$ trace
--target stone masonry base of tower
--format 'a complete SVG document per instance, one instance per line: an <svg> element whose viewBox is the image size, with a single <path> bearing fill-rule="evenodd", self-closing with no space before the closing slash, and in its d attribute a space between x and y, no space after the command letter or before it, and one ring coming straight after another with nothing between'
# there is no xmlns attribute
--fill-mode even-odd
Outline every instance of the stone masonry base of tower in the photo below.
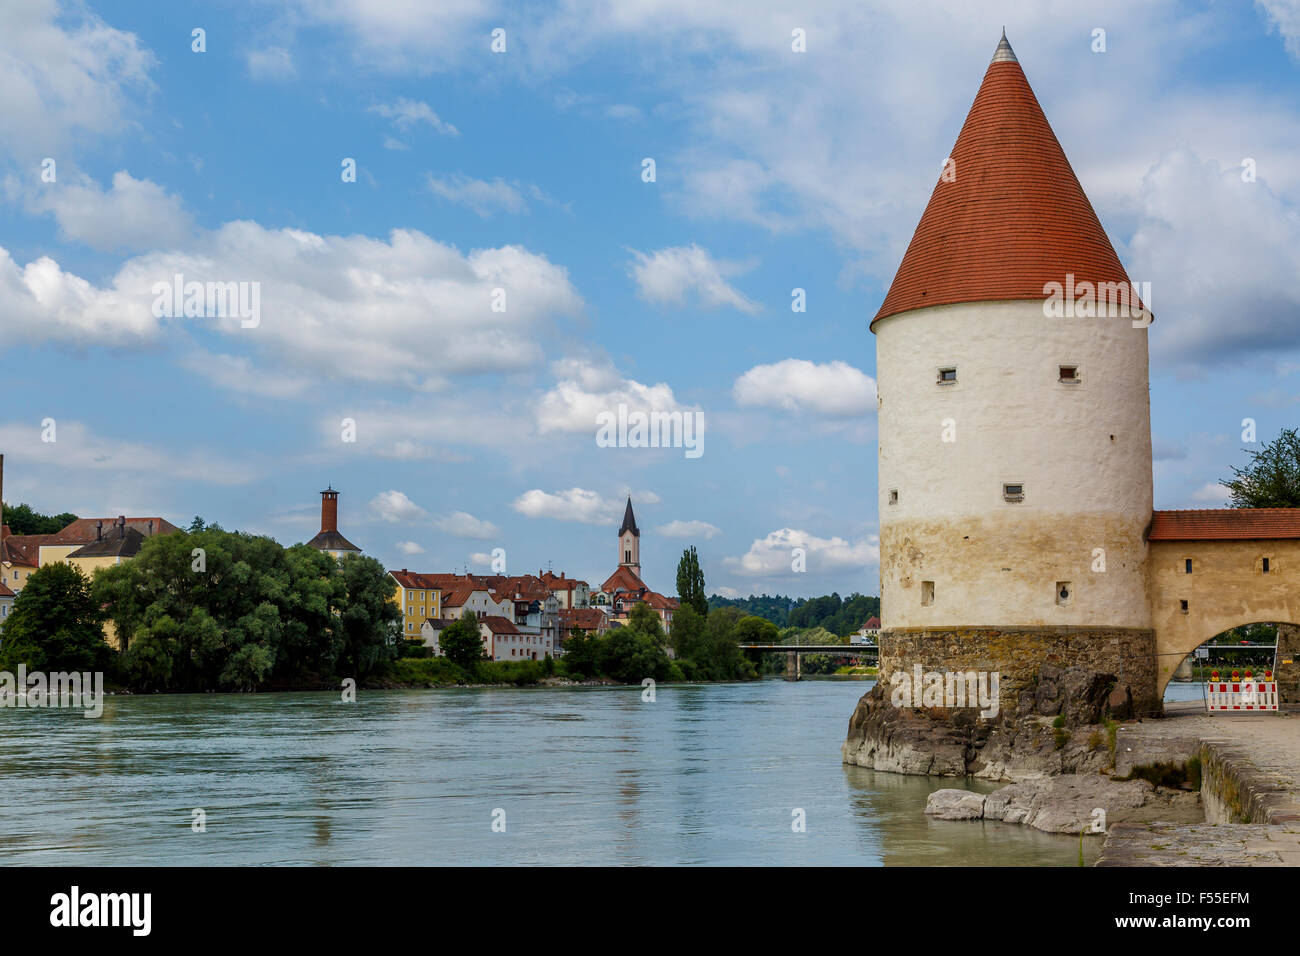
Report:
<svg viewBox="0 0 1300 956"><path fill-rule="evenodd" d="M1014 765L1026 752L1026 726L1038 737L1042 727L1031 718L1064 713L1071 724L1097 721L1108 712L1120 715L1159 713L1154 630L1118 627L1019 627L891 628L879 634L879 685L862 698L851 720L843 754L845 762L879 770L936 775L978 774L999 778L1014 774ZM977 708L896 707L891 700L891 676L897 672L912 675L917 664L923 672L969 672L998 673L998 714L980 719Z"/></svg>

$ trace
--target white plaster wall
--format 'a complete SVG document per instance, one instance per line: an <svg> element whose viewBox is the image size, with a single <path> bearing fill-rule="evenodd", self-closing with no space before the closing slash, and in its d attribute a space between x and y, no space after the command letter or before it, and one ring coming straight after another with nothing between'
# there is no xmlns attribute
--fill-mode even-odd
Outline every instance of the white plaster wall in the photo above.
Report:
<svg viewBox="0 0 1300 956"><path fill-rule="evenodd" d="M879 512L881 516L881 586L883 627L1025 625L1150 626L1143 536L1152 513L1152 490L1147 331L1124 318L1046 318L1037 300L934 306L889 317L876 324L879 407ZM1011 482L1024 483L1025 501L1014 504L1002 500L1002 485ZM1082 381L1072 386L1059 381L1060 365L1078 366ZM1056 581L1071 581L1072 600L1065 607L1056 604ZM957 367L956 385L937 385L939 367ZM935 581L935 603L922 606L921 581ZM1105 572L1092 571L1097 548L1105 550ZM898 502L890 505L890 489L898 489ZM956 437L944 442L945 427Z"/></svg>

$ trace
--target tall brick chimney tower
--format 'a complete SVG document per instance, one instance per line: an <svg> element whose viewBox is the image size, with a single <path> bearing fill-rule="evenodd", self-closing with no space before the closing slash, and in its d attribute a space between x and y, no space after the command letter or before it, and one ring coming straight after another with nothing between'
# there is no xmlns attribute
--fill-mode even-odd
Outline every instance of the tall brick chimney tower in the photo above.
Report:
<svg viewBox="0 0 1300 956"><path fill-rule="evenodd" d="M4 535L3 508L3 454L0 454L0 543L2 543Z"/></svg>
<svg viewBox="0 0 1300 956"><path fill-rule="evenodd" d="M339 492L329 487L320 493L322 497L321 510L321 532L337 531L337 501Z"/></svg>

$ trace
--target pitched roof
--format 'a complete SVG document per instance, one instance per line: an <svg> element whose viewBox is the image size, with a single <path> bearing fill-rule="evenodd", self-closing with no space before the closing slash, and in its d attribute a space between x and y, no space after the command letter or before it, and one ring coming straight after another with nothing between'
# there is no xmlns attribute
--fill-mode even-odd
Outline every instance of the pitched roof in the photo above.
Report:
<svg viewBox="0 0 1300 956"><path fill-rule="evenodd" d="M71 522L51 537L55 539L47 544L87 544L96 540L98 529L102 528L102 536L106 537L116 528L117 518L80 518ZM136 530L143 536L172 533L180 530L177 526L160 517L126 517L125 521L126 527Z"/></svg>
<svg viewBox="0 0 1300 956"><path fill-rule="evenodd" d="M867 620L863 626L866 629L879 629L881 626L881 622L880 618L876 616L872 616Z"/></svg>
<svg viewBox="0 0 1300 956"><path fill-rule="evenodd" d="M486 625L493 634L518 634L522 633L513 622L502 616L494 615L488 615L477 618L480 625Z"/></svg>
<svg viewBox="0 0 1300 956"><path fill-rule="evenodd" d="M574 608L570 609L560 609L559 618L562 627L567 629L578 628L586 630L597 630L604 629L607 625L606 615L600 610L596 608Z"/></svg>
<svg viewBox="0 0 1300 956"><path fill-rule="evenodd" d="M626 592L639 593L648 589L644 582L628 567L621 564L601 586L601 591L610 594L614 594L618 588Z"/></svg>
<svg viewBox="0 0 1300 956"><path fill-rule="evenodd" d="M10 564L31 567L39 567L39 548L43 545L53 544L57 534L44 534L42 535L7 535L0 544L0 560Z"/></svg>
<svg viewBox="0 0 1300 956"><path fill-rule="evenodd" d="M588 587L587 582L579 579L570 579L561 575L557 576L548 570L539 577L542 582L550 591L571 591L579 587Z"/></svg>
<svg viewBox="0 0 1300 956"><path fill-rule="evenodd" d="M635 536L639 537L639 530L636 525L635 519L629 494L627 501L624 517L618 533L620 538L624 532L630 530Z"/></svg>
<svg viewBox="0 0 1300 956"><path fill-rule="evenodd" d="M656 610L674 610L678 608L679 604L677 599L667 597L657 592L648 591L641 597L650 607Z"/></svg>
<svg viewBox="0 0 1300 956"><path fill-rule="evenodd" d="M1269 508L1265 509L1213 509L1154 511L1148 538L1152 541L1243 540L1300 539L1300 508Z"/></svg>
<svg viewBox="0 0 1300 956"><path fill-rule="evenodd" d="M125 557L132 557L139 553L147 537L135 528L129 526L125 528L116 527L99 538L69 553L68 558L104 557L108 556Z"/></svg>
<svg viewBox="0 0 1300 956"><path fill-rule="evenodd" d="M326 551L347 551L360 553L361 549L350 542L340 533L336 530L318 532L307 544L319 550Z"/></svg>
<svg viewBox="0 0 1300 956"><path fill-rule="evenodd" d="M2 582L0 582L0 598L11 597L16 597L15 592Z"/></svg>
<svg viewBox="0 0 1300 956"><path fill-rule="evenodd" d="M873 325L884 317L926 306L989 300L1045 299L1047 282L1065 283L1070 272L1076 281L1129 283L1129 279L1063 151L1004 35L951 152L952 163L938 181Z"/></svg>

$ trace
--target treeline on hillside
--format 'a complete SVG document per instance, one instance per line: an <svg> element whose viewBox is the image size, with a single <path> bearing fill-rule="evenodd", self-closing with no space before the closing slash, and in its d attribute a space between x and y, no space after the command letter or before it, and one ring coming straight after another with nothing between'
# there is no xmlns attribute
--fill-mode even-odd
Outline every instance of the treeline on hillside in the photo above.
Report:
<svg viewBox="0 0 1300 956"><path fill-rule="evenodd" d="M268 537L228 531L196 521L197 530L149 537L133 560L98 570L91 581L75 566L55 562L39 569L28 579L0 633L0 667L12 671L20 662L35 670L106 668L111 680L141 691L254 690L263 686L302 686L342 677L363 678L385 667L398 653L400 610L391 600L396 586L377 559L350 555L341 561L304 544L286 548ZM113 625L120 649L109 650L101 638L106 621Z"/></svg>
<svg viewBox="0 0 1300 956"><path fill-rule="evenodd" d="M735 608L746 614L764 618L780 628L821 628L843 638L857 631L870 617L880 615L880 598L855 593L846 600L841 599L838 593L810 599L794 599L778 595L774 597L766 595L729 599L714 595L709 598L710 608Z"/></svg>
<svg viewBox="0 0 1300 956"><path fill-rule="evenodd" d="M78 516L70 513L55 515L47 515L37 512L25 503L14 505L3 503L3 523L9 526L11 533L15 535L42 534L53 534L61 530L73 521L77 520Z"/></svg>

